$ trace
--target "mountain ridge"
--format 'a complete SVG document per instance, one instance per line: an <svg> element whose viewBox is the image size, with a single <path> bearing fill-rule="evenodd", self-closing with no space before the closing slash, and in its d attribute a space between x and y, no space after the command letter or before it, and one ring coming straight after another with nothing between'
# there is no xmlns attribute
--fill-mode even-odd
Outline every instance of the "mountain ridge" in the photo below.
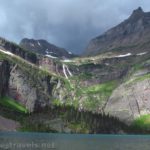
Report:
<svg viewBox="0 0 150 150"><path fill-rule="evenodd" d="M150 45L149 43L150 35L150 26L149 28L150 22L150 13L148 12L143 12L142 8L140 6L138 9L134 10L129 18L122 22L118 25L110 29L103 34L95 38L90 41L84 54L87 55L96 55L101 53L104 52L116 50L116 51L131 52L135 53L138 52L142 52L147 51L149 50L147 45ZM147 44L144 43L148 42L147 43Z"/></svg>
<svg viewBox="0 0 150 150"><path fill-rule="evenodd" d="M75 55L63 48L61 48L55 45L50 43L47 41L43 39L40 39L38 40L25 38L21 40L19 45L24 48L29 50L43 55L47 55L48 57L57 58L70 58L75 57Z"/></svg>

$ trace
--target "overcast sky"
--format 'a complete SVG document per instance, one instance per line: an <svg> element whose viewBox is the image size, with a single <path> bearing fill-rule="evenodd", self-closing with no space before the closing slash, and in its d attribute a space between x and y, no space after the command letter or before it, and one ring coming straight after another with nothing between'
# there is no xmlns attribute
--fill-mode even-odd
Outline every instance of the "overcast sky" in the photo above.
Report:
<svg viewBox="0 0 150 150"><path fill-rule="evenodd" d="M150 11L150 0L0 0L0 36L12 41L19 43L20 40L25 37L37 39L45 39L54 44L58 46L63 47L73 52L78 53L85 49L90 39L99 35L106 31L108 29L116 25L128 17L132 12L132 11L140 6L142 7L144 11Z"/></svg>

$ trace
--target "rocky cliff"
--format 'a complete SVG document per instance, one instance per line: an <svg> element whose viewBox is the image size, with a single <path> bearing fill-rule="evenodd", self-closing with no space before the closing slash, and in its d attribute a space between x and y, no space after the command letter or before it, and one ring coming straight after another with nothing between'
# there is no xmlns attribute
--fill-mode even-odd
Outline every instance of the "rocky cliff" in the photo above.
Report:
<svg viewBox="0 0 150 150"><path fill-rule="evenodd" d="M2 61L4 60L0 61L0 97L4 96L7 92L8 91L9 83L10 71L10 67L8 61Z"/></svg>
<svg viewBox="0 0 150 150"><path fill-rule="evenodd" d="M62 90L65 92L65 86L63 90L62 88L63 82L59 78L46 74L48 75L40 75L39 72L38 72L31 70L30 69L31 73L27 72L26 72L18 66L16 64L12 69L10 73L9 86L9 96L25 106L29 111L29 112L38 111L41 109L51 105L53 101L54 100L60 98L58 99L62 100L65 98L62 96L66 94L62 93ZM55 93L57 90L57 95L55 95ZM37 74L35 75L31 74L33 73Z"/></svg>
<svg viewBox="0 0 150 150"><path fill-rule="evenodd" d="M146 115L150 113L150 103L149 99L150 95L150 80L149 71L148 71L143 70L139 72L138 71L136 75L131 77L130 80L122 84L113 92L108 101L105 108L105 112L106 114L108 113L112 116L114 116L125 122L130 124L131 123L136 119L141 116Z"/></svg>

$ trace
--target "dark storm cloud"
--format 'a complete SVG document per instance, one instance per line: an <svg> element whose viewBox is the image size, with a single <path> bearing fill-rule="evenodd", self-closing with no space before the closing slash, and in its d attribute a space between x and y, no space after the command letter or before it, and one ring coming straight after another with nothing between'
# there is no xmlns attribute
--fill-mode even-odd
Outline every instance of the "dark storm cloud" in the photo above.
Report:
<svg viewBox="0 0 150 150"><path fill-rule="evenodd" d="M144 11L150 11L150 2L147 0L0 0L0 36L4 37L10 40L18 42L25 37L39 39L46 39L50 42L74 52L79 53L85 48L89 40L94 37L101 34L109 28L117 24L127 18L131 14L133 9L135 9L139 6L143 7Z"/></svg>

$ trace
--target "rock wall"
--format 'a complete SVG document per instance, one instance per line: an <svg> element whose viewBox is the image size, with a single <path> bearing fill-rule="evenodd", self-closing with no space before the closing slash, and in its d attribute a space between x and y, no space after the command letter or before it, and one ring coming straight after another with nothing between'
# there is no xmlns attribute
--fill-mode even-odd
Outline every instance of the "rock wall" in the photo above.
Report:
<svg viewBox="0 0 150 150"><path fill-rule="evenodd" d="M146 79L142 81L132 82L134 83L125 84L125 83L121 85L115 90L114 91L112 95L109 99L107 103L104 112L105 110L105 113L118 118L122 121L123 121L130 124L133 120L142 115L150 113L150 79Z"/></svg>
<svg viewBox="0 0 150 150"><path fill-rule="evenodd" d="M33 111L35 106L35 102L37 101L37 91L35 87L33 86L35 85L30 84L27 77L17 68L17 65L15 65L12 69L10 73L9 88L9 96L16 100L20 103L26 106L31 113Z"/></svg>
<svg viewBox="0 0 150 150"><path fill-rule="evenodd" d="M63 86L64 83L57 78L53 76L45 75L41 75L43 76L38 75L38 72L32 73L28 73L20 68L18 65L14 65L11 69L9 83L9 96L25 106L29 111L29 112L38 111L43 108L51 104L54 99L56 99L63 100L66 93L67 92L62 92L66 89ZM64 95L63 97L63 93L65 93Z"/></svg>
<svg viewBox="0 0 150 150"><path fill-rule="evenodd" d="M0 97L5 95L7 92L8 88L9 74L9 67L10 67L7 61L0 61Z"/></svg>

